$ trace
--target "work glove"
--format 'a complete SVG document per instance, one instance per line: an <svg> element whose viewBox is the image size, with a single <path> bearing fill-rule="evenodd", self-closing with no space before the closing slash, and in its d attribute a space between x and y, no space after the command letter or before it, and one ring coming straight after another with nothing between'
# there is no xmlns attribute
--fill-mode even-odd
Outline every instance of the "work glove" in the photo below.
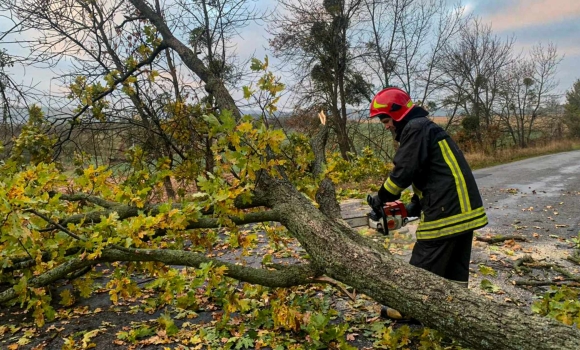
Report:
<svg viewBox="0 0 580 350"><path fill-rule="evenodd" d="M373 212L372 211L371 219L378 221L380 217L382 217L383 209L382 211L383 203L377 194L373 196L369 194L368 196L367 194L367 201L368 205L372 208Z"/></svg>
<svg viewBox="0 0 580 350"><path fill-rule="evenodd" d="M412 198L410 203L406 204L405 207L406 208L408 217L419 217L421 214L421 207L419 199L417 195L415 193Z"/></svg>
<svg viewBox="0 0 580 350"><path fill-rule="evenodd" d="M420 216L421 212L420 205L412 202L405 205L408 217L416 217Z"/></svg>

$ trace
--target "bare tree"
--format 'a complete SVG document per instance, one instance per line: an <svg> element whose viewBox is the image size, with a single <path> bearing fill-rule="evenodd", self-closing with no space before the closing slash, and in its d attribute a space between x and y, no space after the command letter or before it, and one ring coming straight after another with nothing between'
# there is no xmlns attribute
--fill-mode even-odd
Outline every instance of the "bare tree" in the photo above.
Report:
<svg viewBox="0 0 580 350"><path fill-rule="evenodd" d="M460 32L460 37L457 42L452 42L445 46L435 65L437 73L441 76L436 86L446 94L446 100L449 105L456 105L463 116L462 125L465 131L473 136L481 147L485 146L493 148L498 137L496 133L498 120L495 112L497 108L500 85L504 69L513 61L513 38L502 39L494 35L490 26L483 24L477 19L472 19ZM490 135L490 131L495 133Z"/></svg>
<svg viewBox="0 0 580 350"><path fill-rule="evenodd" d="M502 111L500 115L514 143L523 148L529 144L532 132L542 107L549 101L550 94L557 85L554 77L560 58L554 45L550 44L546 47L539 45L533 47L528 58L519 58L508 65L501 80L501 94Z"/></svg>
<svg viewBox="0 0 580 350"><path fill-rule="evenodd" d="M533 47L531 51L531 58L534 70L533 80L534 79L535 104L532 107L532 111L530 121L527 132L527 142L529 143L533 128L534 122L538 116L538 112L545 104L549 98L554 96L553 93L559 82L555 79L558 64L562 61L562 56L558 55L557 48L553 43L549 43L546 47L540 44Z"/></svg>
<svg viewBox="0 0 580 350"><path fill-rule="evenodd" d="M434 82L439 78L434 63L438 60L443 48L454 39L465 20L463 9L459 3L451 7L446 1L438 0L391 0L387 1L365 1L366 12L365 19L369 24L364 36L367 41L365 53L362 58L382 87L392 86L398 86L409 92L418 102L424 105L431 101L431 107L435 107L433 101L436 97L432 96L435 89Z"/></svg>

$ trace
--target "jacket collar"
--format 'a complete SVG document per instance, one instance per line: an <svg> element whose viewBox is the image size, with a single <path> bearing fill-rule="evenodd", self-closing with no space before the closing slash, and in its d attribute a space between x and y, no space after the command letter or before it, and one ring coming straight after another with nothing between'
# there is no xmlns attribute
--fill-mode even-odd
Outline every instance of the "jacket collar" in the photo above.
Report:
<svg viewBox="0 0 580 350"><path fill-rule="evenodd" d="M393 121L395 128L396 137L395 138L396 141L400 141L400 139L402 132L409 121L415 119L428 116L429 112L423 108L419 106L414 106L408 114L400 121Z"/></svg>

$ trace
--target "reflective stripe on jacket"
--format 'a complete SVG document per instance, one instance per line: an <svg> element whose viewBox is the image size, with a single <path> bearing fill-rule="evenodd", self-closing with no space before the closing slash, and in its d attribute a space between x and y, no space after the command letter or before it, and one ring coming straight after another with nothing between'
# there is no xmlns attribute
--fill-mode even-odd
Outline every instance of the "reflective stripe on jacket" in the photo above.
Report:
<svg viewBox="0 0 580 350"><path fill-rule="evenodd" d="M440 239L481 228L487 224L487 218L479 191L471 170L462 153L455 143L443 129L425 117L414 117L406 123L400 135L400 146L394 158L394 169L379 191L379 196L384 202L391 201L399 198L402 191L412 185L414 192L418 197L422 209L421 218L416 234L418 240Z"/></svg>

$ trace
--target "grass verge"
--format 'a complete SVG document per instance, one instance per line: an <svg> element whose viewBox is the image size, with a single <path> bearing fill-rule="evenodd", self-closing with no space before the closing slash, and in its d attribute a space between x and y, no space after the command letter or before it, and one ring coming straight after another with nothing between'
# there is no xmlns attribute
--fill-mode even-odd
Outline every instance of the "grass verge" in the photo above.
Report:
<svg viewBox="0 0 580 350"><path fill-rule="evenodd" d="M523 148L512 148L499 150L492 154L476 153L466 153L465 157L473 170L499 165L538 156L563 152L576 150L580 150L580 140L569 140L565 140L551 141L536 145L532 147Z"/></svg>

